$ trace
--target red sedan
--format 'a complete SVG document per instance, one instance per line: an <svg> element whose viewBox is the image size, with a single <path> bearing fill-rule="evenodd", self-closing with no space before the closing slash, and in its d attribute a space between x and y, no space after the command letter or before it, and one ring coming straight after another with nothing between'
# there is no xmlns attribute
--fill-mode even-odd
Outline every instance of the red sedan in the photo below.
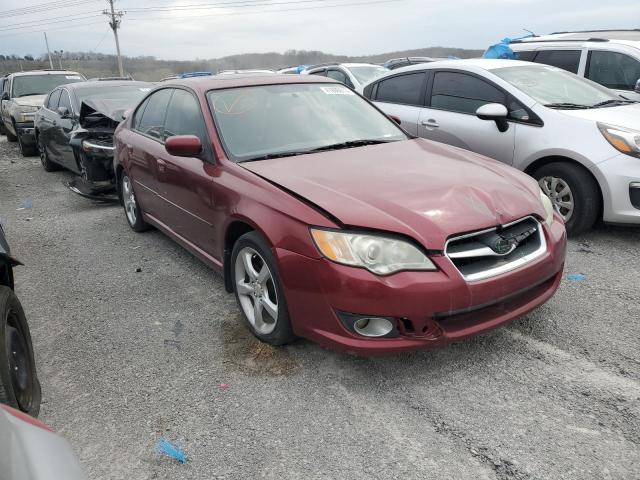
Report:
<svg viewBox="0 0 640 480"><path fill-rule="evenodd" d="M115 163L118 187L129 225L138 232L154 225L223 275L228 292L234 292L247 325L260 340L279 346L302 336L333 348L367 355L435 346L495 328L538 307L553 295L561 281L567 240L562 221L533 179L505 165L458 148L411 137L366 100L329 78L272 75L205 77L166 82L151 92L117 129Z"/></svg>

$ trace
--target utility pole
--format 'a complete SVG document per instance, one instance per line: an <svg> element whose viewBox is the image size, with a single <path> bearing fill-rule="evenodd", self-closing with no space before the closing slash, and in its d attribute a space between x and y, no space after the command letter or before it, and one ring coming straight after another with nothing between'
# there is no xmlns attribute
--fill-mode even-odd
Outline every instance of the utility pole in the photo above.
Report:
<svg viewBox="0 0 640 480"><path fill-rule="evenodd" d="M50 64L50 69L52 70L54 69L50 51L48 41L46 32L43 32L44 34L47 50L49 62Z"/></svg>
<svg viewBox="0 0 640 480"><path fill-rule="evenodd" d="M118 35L117 30L119 29L122 17L125 14L121 11L116 12L114 9L114 0L107 0L110 6L110 10L104 10L103 14L107 15L110 19L109 24L114 33L115 40L116 46L118 63L119 73L120 77L124 77L124 73L121 55Z"/></svg>
<svg viewBox="0 0 640 480"><path fill-rule="evenodd" d="M58 58L59 66L60 70L63 70L62 63L62 58L63 50L57 51L58 50L54 50L54 53L57 58Z"/></svg>

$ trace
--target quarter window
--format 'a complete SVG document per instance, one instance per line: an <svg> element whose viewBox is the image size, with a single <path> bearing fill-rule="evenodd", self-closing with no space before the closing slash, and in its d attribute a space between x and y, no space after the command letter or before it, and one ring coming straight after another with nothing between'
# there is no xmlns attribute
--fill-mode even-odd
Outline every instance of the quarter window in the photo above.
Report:
<svg viewBox="0 0 640 480"><path fill-rule="evenodd" d="M577 74L579 67L581 51L579 50L543 50L538 52L535 58L535 62L554 66L571 72Z"/></svg>
<svg viewBox="0 0 640 480"><path fill-rule="evenodd" d="M451 72L436 72L434 80L431 101L431 107L455 112L475 114L476 110L481 106L490 103L505 104L505 95L502 91L490 84L476 77L466 74Z"/></svg>
<svg viewBox="0 0 640 480"><path fill-rule="evenodd" d="M586 76L589 79L612 89L625 90L633 90L637 82L640 78L640 61L622 53L607 51L590 51L588 65Z"/></svg>
<svg viewBox="0 0 640 480"><path fill-rule="evenodd" d="M163 89L156 92L149 97L139 122L136 129L144 134L161 140L163 136L163 127L168 106L173 90L174 89Z"/></svg>
<svg viewBox="0 0 640 480"><path fill-rule="evenodd" d="M376 101L399 104L422 106L422 95L424 91L426 74L422 72L409 74L395 76L379 82L376 97Z"/></svg>
<svg viewBox="0 0 640 480"><path fill-rule="evenodd" d="M47 108L50 110L55 111L58 106L61 93L60 89L56 90L54 90L50 95L47 104Z"/></svg>
<svg viewBox="0 0 640 480"><path fill-rule="evenodd" d="M535 58L536 51L519 51L521 52L516 52L517 59L523 61L534 61L534 56Z"/></svg>
<svg viewBox="0 0 640 480"><path fill-rule="evenodd" d="M199 138L204 146L206 142L206 131L199 103L193 95L184 90L176 89L170 101L164 125L164 131L163 135L165 139L171 136L182 135L194 135Z"/></svg>

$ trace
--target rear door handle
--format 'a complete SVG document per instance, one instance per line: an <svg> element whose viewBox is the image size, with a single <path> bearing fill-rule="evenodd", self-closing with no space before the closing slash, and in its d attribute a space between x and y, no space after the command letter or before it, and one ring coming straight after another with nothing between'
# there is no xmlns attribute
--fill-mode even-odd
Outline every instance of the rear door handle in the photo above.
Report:
<svg viewBox="0 0 640 480"><path fill-rule="evenodd" d="M439 126L439 125L435 119L427 119L429 120L421 121L422 125L428 128L438 128Z"/></svg>

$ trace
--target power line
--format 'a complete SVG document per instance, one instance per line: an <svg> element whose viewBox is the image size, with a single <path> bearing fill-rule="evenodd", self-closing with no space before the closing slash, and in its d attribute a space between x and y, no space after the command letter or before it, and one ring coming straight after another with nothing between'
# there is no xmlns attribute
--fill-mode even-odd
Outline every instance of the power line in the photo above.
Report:
<svg viewBox="0 0 640 480"><path fill-rule="evenodd" d="M15 30L19 30L25 28L30 28L42 26L47 26L53 24L64 23L91 18L101 17L100 13L94 15L90 15L77 18L72 18L56 20L48 21L40 21L40 20L32 22L33 24L28 25L22 24L13 24L13 26L4 27L0 27L0 32ZM34 23L38 21L40 23Z"/></svg>
<svg viewBox="0 0 640 480"><path fill-rule="evenodd" d="M164 11L187 10L191 10L213 8L236 8L236 6L253 6L259 3L265 3L270 4L272 0L242 0L238 1L222 2L183 5L168 6L146 7L138 7L128 8L126 12L153 11ZM241 4L249 4L247 5L239 5Z"/></svg>
<svg viewBox="0 0 640 480"><path fill-rule="evenodd" d="M52 9L57 9L91 3L95 3L100 0L76 0L62 1L59 0L36 5L19 9L15 9L3 11L0 11L0 17L4 18L16 16L27 15L46 12Z"/></svg>

